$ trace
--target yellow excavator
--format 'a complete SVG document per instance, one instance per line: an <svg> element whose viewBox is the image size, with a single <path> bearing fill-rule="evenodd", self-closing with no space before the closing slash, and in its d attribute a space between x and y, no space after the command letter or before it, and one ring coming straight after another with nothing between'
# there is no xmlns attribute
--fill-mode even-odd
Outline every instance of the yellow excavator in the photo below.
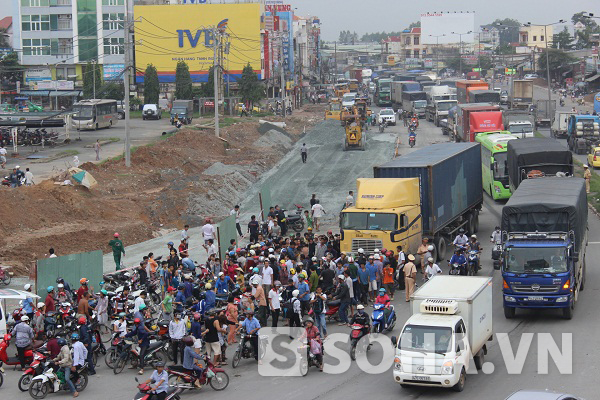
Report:
<svg viewBox="0 0 600 400"><path fill-rule="evenodd" d="M342 98L344 94L349 93L350 93L349 87L347 83L343 83L339 84L336 84L334 87L334 92L336 97L341 98Z"/></svg>
<svg viewBox="0 0 600 400"><path fill-rule="evenodd" d="M349 115L344 118L345 133L343 150L346 151L352 148L357 148L363 151L365 150L365 141L366 139L363 130L362 131L363 122L360 115L356 112Z"/></svg>

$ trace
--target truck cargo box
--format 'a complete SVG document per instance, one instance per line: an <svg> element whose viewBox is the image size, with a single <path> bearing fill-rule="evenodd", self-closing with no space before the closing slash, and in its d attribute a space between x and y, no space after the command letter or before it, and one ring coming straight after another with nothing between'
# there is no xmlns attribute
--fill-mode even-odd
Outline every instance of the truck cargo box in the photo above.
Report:
<svg viewBox="0 0 600 400"><path fill-rule="evenodd" d="M581 246L587 225L588 214L587 199L584 180L580 178L568 178L548 177L539 179L530 179L523 181L502 210L502 230L509 232L568 232L572 229L575 233L576 245ZM509 150L511 142L518 142L525 139L520 139L509 142Z"/></svg>
<svg viewBox="0 0 600 400"><path fill-rule="evenodd" d="M432 236L451 222L470 209L480 206L483 200L481 160L481 152L479 143L444 143L429 146L415 151L383 165L374 167L374 178L405 178L420 177L421 207L423 221L423 234Z"/></svg>
<svg viewBox="0 0 600 400"><path fill-rule="evenodd" d="M507 160L510 185L513 190L517 188L522 181L526 179L528 173L533 170L538 170L543 172L546 176L551 175L555 175L559 172L566 172L573 175L573 160L572 153L556 140L540 138L527 138L509 142L507 149Z"/></svg>

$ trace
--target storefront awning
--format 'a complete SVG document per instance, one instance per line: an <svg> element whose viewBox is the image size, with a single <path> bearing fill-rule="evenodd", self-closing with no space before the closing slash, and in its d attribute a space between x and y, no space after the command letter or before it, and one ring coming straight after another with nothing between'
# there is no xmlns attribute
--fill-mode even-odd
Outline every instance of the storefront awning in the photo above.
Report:
<svg viewBox="0 0 600 400"><path fill-rule="evenodd" d="M18 94L25 96L40 96L44 97L49 95L49 91L47 90L20 90L20 93Z"/></svg>
<svg viewBox="0 0 600 400"><path fill-rule="evenodd" d="M600 78L600 75L595 75L591 77L585 79L586 82L591 82L595 81Z"/></svg>
<svg viewBox="0 0 600 400"><path fill-rule="evenodd" d="M50 91L50 97L76 97L81 95L81 91Z"/></svg>

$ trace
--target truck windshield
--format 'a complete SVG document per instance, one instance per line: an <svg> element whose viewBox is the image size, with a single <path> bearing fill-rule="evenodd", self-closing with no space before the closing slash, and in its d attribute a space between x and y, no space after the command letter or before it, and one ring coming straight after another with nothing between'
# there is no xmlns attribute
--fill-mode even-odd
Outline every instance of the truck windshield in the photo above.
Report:
<svg viewBox="0 0 600 400"><path fill-rule="evenodd" d="M425 108L427 105L427 101L423 100L419 100L414 102L414 108Z"/></svg>
<svg viewBox="0 0 600 400"><path fill-rule="evenodd" d="M452 349L452 329L448 327L413 325L407 325L404 329L400 338L400 350L436 353L449 353Z"/></svg>
<svg viewBox="0 0 600 400"><path fill-rule="evenodd" d="M442 102L437 104L437 107L439 111L447 111L455 105L457 104L454 102Z"/></svg>
<svg viewBox="0 0 600 400"><path fill-rule="evenodd" d="M493 172L494 180L501 180L508 176L507 165L507 152L500 152L494 154Z"/></svg>
<svg viewBox="0 0 600 400"><path fill-rule="evenodd" d="M516 273L546 273L550 274L568 272L566 257L564 248L522 248L508 247L506 251L506 258L505 271Z"/></svg>
<svg viewBox="0 0 600 400"><path fill-rule="evenodd" d="M342 229L351 230L378 230L391 231L397 229L397 217L395 214L377 213L367 213L353 212L351 213L342 213Z"/></svg>
<svg viewBox="0 0 600 400"><path fill-rule="evenodd" d="M187 113L187 109L185 108L173 108L171 111L172 114L185 114Z"/></svg>
<svg viewBox="0 0 600 400"><path fill-rule="evenodd" d="M528 123L524 123L522 124L513 124L509 125L509 131L514 134L518 134L527 133L533 132L533 128L532 124Z"/></svg>

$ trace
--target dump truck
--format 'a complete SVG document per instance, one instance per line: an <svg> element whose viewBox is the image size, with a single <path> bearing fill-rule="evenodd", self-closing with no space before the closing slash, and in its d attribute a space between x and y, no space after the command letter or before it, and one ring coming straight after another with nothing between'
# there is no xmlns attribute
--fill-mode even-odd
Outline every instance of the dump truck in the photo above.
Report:
<svg viewBox="0 0 600 400"><path fill-rule="evenodd" d="M555 116L554 114L553 122L551 128L551 136L555 138L566 138L568 134L568 120L571 115L576 115L576 112L559 111L555 111Z"/></svg>
<svg viewBox="0 0 600 400"><path fill-rule="evenodd" d="M508 102L508 107L515 109L523 109L528 110L533 103L533 81L529 80L513 80L510 90Z"/></svg>
<svg viewBox="0 0 600 400"><path fill-rule="evenodd" d="M422 87L420 83L415 81L393 81L391 87L391 91L392 105L395 111L402 107L402 96L403 92L410 91L421 91Z"/></svg>
<svg viewBox="0 0 600 400"><path fill-rule="evenodd" d="M503 305L505 318L513 318L517 308L534 309L558 309L562 311L562 316L567 319L572 319L575 306L585 285L587 236L588 228L588 211L587 198L584 179L578 178L554 178L524 180L502 210L503 259L502 266L503 288Z"/></svg>
<svg viewBox="0 0 600 400"><path fill-rule="evenodd" d="M528 179L556 176L572 176L574 172L573 157L572 153L556 140L541 138L525 138L527 139L512 140L508 142L507 151L507 161L509 176L509 182L511 193L514 193L522 182Z"/></svg>
<svg viewBox="0 0 600 400"><path fill-rule="evenodd" d="M473 91L481 90L486 91L489 89L489 85L487 82L476 80L460 80L456 82L457 94L457 99L459 104L473 103L477 102L472 94Z"/></svg>
<svg viewBox="0 0 600 400"><path fill-rule="evenodd" d="M481 182L481 154L480 145L475 143L442 143L422 148L383 165L374 167L374 178L357 180L358 191L356 205L343 210L340 217L342 251L355 254L360 247L367 252L383 248L394 249L401 244L405 252L416 252L423 236L428 237L435 248L433 256L440 260L445 259L448 242L452 242L459 228L463 228L471 233L476 233L479 223L478 217L483 201L483 192Z"/></svg>
<svg viewBox="0 0 600 400"><path fill-rule="evenodd" d="M464 389L467 372L471 368L481 369L484 363L484 356L488 353L487 342L493 340L493 321L492 317L493 303L492 278L486 277L446 276L438 274L415 291L410 300L411 315L406 322L398 340L392 336L392 342L396 347L393 368L394 381L404 388L410 386L422 386L451 388L459 392Z"/></svg>
<svg viewBox="0 0 600 400"><path fill-rule="evenodd" d="M171 124L175 124L175 116L177 116L180 121L184 124L189 124L192 122L193 114L193 100L174 100L170 113Z"/></svg>
<svg viewBox="0 0 600 400"><path fill-rule="evenodd" d="M454 140L458 142L460 141L467 142L475 142L475 137L477 133L484 132L503 130L502 112L500 106L487 103L477 103L475 104L460 104L457 108L455 126L455 133Z"/></svg>
<svg viewBox="0 0 600 400"><path fill-rule="evenodd" d="M425 118L429 121L434 122L435 126L440 126L440 121L448 116L448 110L456 105L457 105L457 100L435 100L427 105L426 109Z"/></svg>
<svg viewBox="0 0 600 400"><path fill-rule="evenodd" d="M597 147L600 142L600 117L592 115L571 115L568 120L567 133L567 141L569 149L577 154L585 154L589 152L592 147Z"/></svg>
<svg viewBox="0 0 600 400"><path fill-rule="evenodd" d="M420 118L425 118L425 111L427 104L427 94L423 91L403 91L402 96L402 106L403 110L411 112L415 114Z"/></svg>

